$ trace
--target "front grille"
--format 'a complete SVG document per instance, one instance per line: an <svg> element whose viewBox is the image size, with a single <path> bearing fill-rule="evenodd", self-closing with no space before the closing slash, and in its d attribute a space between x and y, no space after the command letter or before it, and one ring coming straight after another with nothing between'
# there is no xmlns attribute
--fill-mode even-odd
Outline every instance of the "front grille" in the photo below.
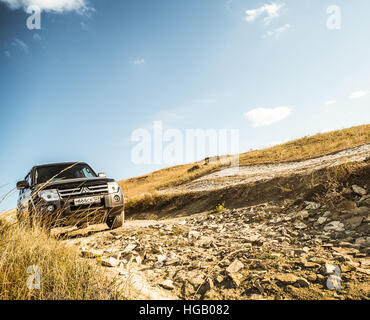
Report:
<svg viewBox="0 0 370 320"><path fill-rule="evenodd" d="M107 183L103 185L89 186L85 186L69 189L58 190L60 195L61 199L69 199L84 196L92 196L97 195L108 194L108 188Z"/></svg>

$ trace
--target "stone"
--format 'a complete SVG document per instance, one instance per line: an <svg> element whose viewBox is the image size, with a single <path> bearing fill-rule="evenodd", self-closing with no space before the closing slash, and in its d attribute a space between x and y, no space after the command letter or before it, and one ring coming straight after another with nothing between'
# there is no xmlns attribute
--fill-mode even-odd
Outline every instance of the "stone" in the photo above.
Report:
<svg viewBox="0 0 370 320"><path fill-rule="evenodd" d="M308 261L302 263L303 267L308 268L315 268L320 266L319 264L312 262L306 262Z"/></svg>
<svg viewBox="0 0 370 320"><path fill-rule="evenodd" d="M279 281L284 284L292 284L299 280L299 277L296 276L292 274L279 274L274 277Z"/></svg>
<svg viewBox="0 0 370 320"><path fill-rule="evenodd" d="M183 269L182 271L178 273L175 280L181 282L188 282L196 289L204 283L204 276L202 272L198 270L184 271Z"/></svg>
<svg viewBox="0 0 370 320"><path fill-rule="evenodd" d="M190 232L189 230L188 237L189 239L193 238L198 239L200 237L201 233L197 231L193 230L191 230Z"/></svg>
<svg viewBox="0 0 370 320"><path fill-rule="evenodd" d="M259 241L260 237L259 235L251 235L253 236L245 237L243 238L245 242L254 243Z"/></svg>
<svg viewBox="0 0 370 320"><path fill-rule="evenodd" d="M305 201L306 206L305 209L308 210L314 210L319 209L321 205L317 203L313 202Z"/></svg>
<svg viewBox="0 0 370 320"><path fill-rule="evenodd" d="M366 258L364 259L360 259L361 267L370 267L370 258Z"/></svg>
<svg viewBox="0 0 370 320"><path fill-rule="evenodd" d="M355 185L352 185L352 190L357 194L363 196L367 194L367 191L363 188L359 186Z"/></svg>
<svg viewBox="0 0 370 320"><path fill-rule="evenodd" d="M361 246L369 246L370 244L370 237L362 237L355 239L355 244L357 244Z"/></svg>
<svg viewBox="0 0 370 320"><path fill-rule="evenodd" d="M228 276L229 280L231 280L232 285L236 287L239 287L244 279L244 276L240 273L230 273Z"/></svg>
<svg viewBox="0 0 370 320"><path fill-rule="evenodd" d="M240 271L240 270L244 268L244 264L237 259L235 259L228 267L226 270L229 274L236 273Z"/></svg>
<svg viewBox="0 0 370 320"><path fill-rule="evenodd" d="M345 223L349 225L350 227L355 228L361 225L362 222L364 218L361 216L355 216L357 217L353 217L349 219L345 220Z"/></svg>
<svg viewBox="0 0 370 320"><path fill-rule="evenodd" d="M325 278L323 275L319 274L316 275L316 280L321 283L324 282Z"/></svg>
<svg viewBox="0 0 370 320"><path fill-rule="evenodd" d="M360 202L359 200L361 206L366 206L370 207L370 197L368 194L367 196L363 196L360 200Z"/></svg>
<svg viewBox="0 0 370 320"><path fill-rule="evenodd" d="M307 210L302 210L304 211L300 211L298 214L298 215L301 219L305 219L309 217L310 214L309 213Z"/></svg>
<svg viewBox="0 0 370 320"><path fill-rule="evenodd" d="M337 247L332 247L333 251L334 251L341 254L342 255L351 255L355 254L359 252L359 250L355 248L351 248Z"/></svg>
<svg viewBox="0 0 370 320"><path fill-rule="evenodd" d="M369 275L370 275L370 270L369 269L361 268L356 268L356 271Z"/></svg>
<svg viewBox="0 0 370 320"><path fill-rule="evenodd" d="M167 256L165 255L158 255L157 258L157 262L164 263L164 262L167 258Z"/></svg>
<svg viewBox="0 0 370 320"><path fill-rule="evenodd" d="M223 282L224 278L224 277L220 275L219 274L216 278L217 283L221 284Z"/></svg>
<svg viewBox="0 0 370 320"><path fill-rule="evenodd" d="M136 244L128 244L122 252L122 254L130 253L130 252L134 250L137 246Z"/></svg>
<svg viewBox="0 0 370 320"><path fill-rule="evenodd" d="M327 221L327 218L325 217L320 217L317 221L318 224L321 225Z"/></svg>
<svg viewBox="0 0 370 320"><path fill-rule="evenodd" d="M168 279L168 280L163 281L160 285L165 289L169 290L173 290L175 288L173 282L173 281Z"/></svg>
<svg viewBox="0 0 370 320"><path fill-rule="evenodd" d="M331 212L330 211L326 211L325 213L324 211L323 217L327 218L331 216Z"/></svg>
<svg viewBox="0 0 370 320"><path fill-rule="evenodd" d="M212 243L214 242L214 238L206 236L202 236L199 240L197 240L195 244L200 247L208 248L211 247Z"/></svg>
<svg viewBox="0 0 370 320"><path fill-rule="evenodd" d="M361 206L363 207L356 208L350 211L349 214L350 215L355 215L367 217L370 213L370 208L365 206Z"/></svg>
<svg viewBox="0 0 370 320"><path fill-rule="evenodd" d="M309 274L307 278L308 280L313 282L317 280L317 275L315 274Z"/></svg>
<svg viewBox="0 0 370 320"><path fill-rule="evenodd" d="M327 231L336 231L341 232L339 231L344 231L344 224L339 221L333 221L324 226L324 230Z"/></svg>
<svg viewBox="0 0 370 320"><path fill-rule="evenodd" d="M294 253L294 255L299 256L301 256L307 254L309 252L309 248L305 247L301 248L293 249Z"/></svg>
<svg viewBox="0 0 370 320"><path fill-rule="evenodd" d="M167 266L171 265L175 265L175 264L179 263L180 260L179 259L175 257L172 257L170 258L165 261L165 265Z"/></svg>
<svg viewBox="0 0 370 320"><path fill-rule="evenodd" d="M186 281L184 282L183 282L181 290L183 297L193 296L195 292L194 286L192 285L187 281Z"/></svg>
<svg viewBox="0 0 370 320"><path fill-rule="evenodd" d="M164 265L164 263L159 261L158 261L156 262L155 262L153 266L154 268L159 269L163 267Z"/></svg>
<svg viewBox="0 0 370 320"><path fill-rule="evenodd" d="M348 264L344 265L341 265L341 272L344 273L350 272L355 270L357 269L353 266Z"/></svg>
<svg viewBox="0 0 370 320"><path fill-rule="evenodd" d="M109 267L115 267L119 264L119 260L116 259L112 257L108 257L110 258L104 258L101 260L101 264L104 266Z"/></svg>
<svg viewBox="0 0 370 320"><path fill-rule="evenodd" d="M302 288L306 288L309 287L310 283L304 278L299 278L295 283L295 285Z"/></svg>
<svg viewBox="0 0 370 320"><path fill-rule="evenodd" d="M331 264L327 263L324 265L323 272L325 275L334 274L340 274L340 270L338 266Z"/></svg>
<svg viewBox="0 0 370 320"><path fill-rule="evenodd" d="M341 202L338 206L339 209L345 210L347 211L356 209L357 207L356 203L353 201L347 200L345 200Z"/></svg>
<svg viewBox="0 0 370 320"><path fill-rule="evenodd" d="M294 227L297 229L302 230L307 228L307 225L302 222L296 222L295 224L294 222Z"/></svg>

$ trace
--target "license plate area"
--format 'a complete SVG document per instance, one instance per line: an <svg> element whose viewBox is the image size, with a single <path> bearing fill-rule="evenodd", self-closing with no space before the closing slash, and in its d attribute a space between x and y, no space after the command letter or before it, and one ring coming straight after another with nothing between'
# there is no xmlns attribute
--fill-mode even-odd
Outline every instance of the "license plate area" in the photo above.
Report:
<svg viewBox="0 0 370 320"><path fill-rule="evenodd" d="M90 197L78 198L74 200L74 205L76 206L83 205L87 205L91 204L100 203L101 201L101 200L100 196L92 196Z"/></svg>

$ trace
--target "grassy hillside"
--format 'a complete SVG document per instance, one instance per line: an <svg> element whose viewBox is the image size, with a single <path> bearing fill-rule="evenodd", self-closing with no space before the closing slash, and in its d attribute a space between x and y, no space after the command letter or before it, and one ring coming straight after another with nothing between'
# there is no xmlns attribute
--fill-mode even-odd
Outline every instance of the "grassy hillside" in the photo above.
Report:
<svg viewBox="0 0 370 320"><path fill-rule="evenodd" d="M240 154L240 165L250 165L266 163L272 163L303 160L321 156L349 148L365 144L370 143L370 125L364 125L320 134L299 139L265 149L252 151ZM151 196L147 194L153 194L158 190L187 182L219 169L223 165L221 160L219 162L206 165L201 165L197 168L198 163L193 163L171 167L153 172L142 176L120 181L120 184L128 198L129 202L136 202L145 196L147 202Z"/></svg>
<svg viewBox="0 0 370 320"><path fill-rule="evenodd" d="M52 238L45 232L39 229L27 230L21 228L15 224L9 224L0 219L0 300L57 299L71 299L75 300L86 299L115 299L120 297L117 285L106 277L101 269L97 266L80 258L77 249L69 247ZM40 271L40 288L30 289L26 282L30 276L27 272L29 266L36 266ZM35 271L29 270L33 275ZM32 280L30 284L36 284Z"/></svg>

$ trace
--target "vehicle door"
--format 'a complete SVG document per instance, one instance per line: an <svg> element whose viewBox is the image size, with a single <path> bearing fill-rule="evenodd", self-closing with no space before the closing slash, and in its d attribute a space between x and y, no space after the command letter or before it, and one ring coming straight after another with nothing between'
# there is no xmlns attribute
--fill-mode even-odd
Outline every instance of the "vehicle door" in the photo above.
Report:
<svg viewBox="0 0 370 320"><path fill-rule="evenodd" d="M18 202L18 206L20 211L24 211L24 210L28 209L28 206L31 195L32 177L30 172L25 178L25 180L27 180L29 187L24 189L20 190L20 193Z"/></svg>

